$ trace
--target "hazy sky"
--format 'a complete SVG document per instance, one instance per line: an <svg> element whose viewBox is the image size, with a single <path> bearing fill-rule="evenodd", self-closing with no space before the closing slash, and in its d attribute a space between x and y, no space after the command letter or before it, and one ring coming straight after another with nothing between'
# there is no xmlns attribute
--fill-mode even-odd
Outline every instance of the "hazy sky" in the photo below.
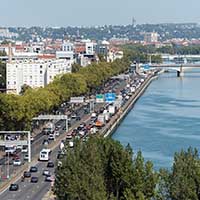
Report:
<svg viewBox="0 0 200 200"><path fill-rule="evenodd" d="M154 23L177 22L200 22L200 0L9 0L0 0L0 26L33 26L37 25L42 26L61 26L65 27L70 25L75 26L87 26L116 24L123 25L130 24L133 16L138 24L145 23Z"/></svg>

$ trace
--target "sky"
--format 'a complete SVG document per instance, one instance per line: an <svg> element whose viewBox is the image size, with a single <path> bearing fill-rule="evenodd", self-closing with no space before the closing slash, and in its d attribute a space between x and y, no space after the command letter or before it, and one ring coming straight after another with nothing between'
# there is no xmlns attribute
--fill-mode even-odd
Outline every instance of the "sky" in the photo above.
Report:
<svg viewBox="0 0 200 200"><path fill-rule="evenodd" d="M169 23L200 22L200 0L9 0L11 1L4 0L0 0L0 26L6 26L4 27L15 26L13 27L21 26L25 27L38 26L64 27L69 26L88 26L111 25L124 25L131 24L133 16L135 18L137 24L141 24L148 23L152 24L159 23Z"/></svg>

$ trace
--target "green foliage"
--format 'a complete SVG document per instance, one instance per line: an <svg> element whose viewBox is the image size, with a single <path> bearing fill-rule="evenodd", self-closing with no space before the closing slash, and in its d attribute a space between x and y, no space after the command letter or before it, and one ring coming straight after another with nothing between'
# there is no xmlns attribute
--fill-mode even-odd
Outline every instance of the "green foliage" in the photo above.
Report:
<svg viewBox="0 0 200 200"><path fill-rule="evenodd" d="M6 64L0 61L0 87L1 89L4 88L2 89L6 88Z"/></svg>
<svg viewBox="0 0 200 200"><path fill-rule="evenodd" d="M138 154L133 162L132 157L132 151L130 147L125 148L119 143L109 138L105 139L101 137L92 137L85 143L77 141L73 150L67 149L66 157L62 161L62 166L56 170L56 178L54 191L59 200L90 199L127 200L140 200L154 198L155 185L153 176L156 176L152 169L152 164L149 162L145 164L141 153ZM141 171L142 171L143 176L142 180L139 176L141 176ZM136 187L141 189L136 191ZM140 171L139 167L143 169ZM134 171L136 170L140 173ZM138 183L137 180L140 180Z"/></svg>
<svg viewBox="0 0 200 200"><path fill-rule="evenodd" d="M30 128L31 119L41 113L49 113L54 108L59 106L63 101L67 101L73 96L79 96L84 94L94 89L99 86L110 77L117 74L121 73L128 69L129 65L129 61L124 59L114 61L113 63L105 63L93 64L87 67L79 69L76 73L69 74L65 74L61 76L56 77L54 81L44 88L30 89L29 86L23 86L21 96L2 94L0 96L0 130L22 130ZM2 63L3 67L6 66ZM1 63L0 68L1 70Z"/></svg>
<svg viewBox="0 0 200 200"><path fill-rule="evenodd" d="M190 148L186 151L183 151L183 150L179 153L175 153L174 159L174 163L172 168L172 172L170 176L170 194L172 199L176 200L180 199L185 200L193 200L197 199L198 200L200 197L200 161L197 150L195 149Z"/></svg>
<svg viewBox="0 0 200 200"><path fill-rule="evenodd" d="M72 66L72 73L76 73L77 72L81 69L81 65L80 65L76 63L75 62Z"/></svg>

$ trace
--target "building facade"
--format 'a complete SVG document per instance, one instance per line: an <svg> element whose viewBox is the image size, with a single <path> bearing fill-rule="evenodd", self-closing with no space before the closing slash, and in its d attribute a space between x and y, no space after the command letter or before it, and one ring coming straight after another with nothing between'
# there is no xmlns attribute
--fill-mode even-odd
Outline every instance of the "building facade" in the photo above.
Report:
<svg viewBox="0 0 200 200"><path fill-rule="evenodd" d="M23 85L27 85L33 88L43 87L53 81L55 76L60 74L69 73L71 72L71 64L69 61L60 59L56 59L48 60L41 59L39 60L17 61L13 61L7 64L6 69L7 67L6 79L7 77L7 93L19 94Z"/></svg>

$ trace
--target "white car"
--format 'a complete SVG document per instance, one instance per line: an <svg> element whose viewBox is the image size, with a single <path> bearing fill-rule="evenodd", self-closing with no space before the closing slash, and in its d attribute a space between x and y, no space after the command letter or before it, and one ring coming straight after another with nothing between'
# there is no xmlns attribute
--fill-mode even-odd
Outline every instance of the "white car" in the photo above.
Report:
<svg viewBox="0 0 200 200"><path fill-rule="evenodd" d="M21 150L22 153L27 153L28 151L27 147L23 146Z"/></svg>
<svg viewBox="0 0 200 200"><path fill-rule="evenodd" d="M55 140L55 135L53 134L49 134L48 139L49 140Z"/></svg>
<svg viewBox="0 0 200 200"><path fill-rule="evenodd" d="M25 154L24 156L24 160L28 160L29 158L28 154Z"/></svg>
<svg viewBox="0 0 200 200"><path fill-rule="evenodd" d="M59 136L60 134L58 130L57 131L56 130L54 134L56 135L54 136Z"/></svg>
<svg viewBox="0 0 200 200"><path fill-rule="evenodd" d="M49 176L50 175L50 171L48 170L44 170L43 173L44 176Z"/></svg>
<svg viewBox="0 0 200 200"><path fill-rule="evenodd" d="M72 148L74 147L74 145L73 141L69 141L69 147Z"/></svg>
<svg viewBox="0 0 200 200"><path fill-rule="evenodd" d="M13 165L16 166L20 166L22 164L20 159L17 159L13 161Z"/></svg>
<svg viewBox="0 0 200 200"><path fill-rule="evenodd" d="M16 149L22 150L23 146L21 145L17 145Z"/></svg>

